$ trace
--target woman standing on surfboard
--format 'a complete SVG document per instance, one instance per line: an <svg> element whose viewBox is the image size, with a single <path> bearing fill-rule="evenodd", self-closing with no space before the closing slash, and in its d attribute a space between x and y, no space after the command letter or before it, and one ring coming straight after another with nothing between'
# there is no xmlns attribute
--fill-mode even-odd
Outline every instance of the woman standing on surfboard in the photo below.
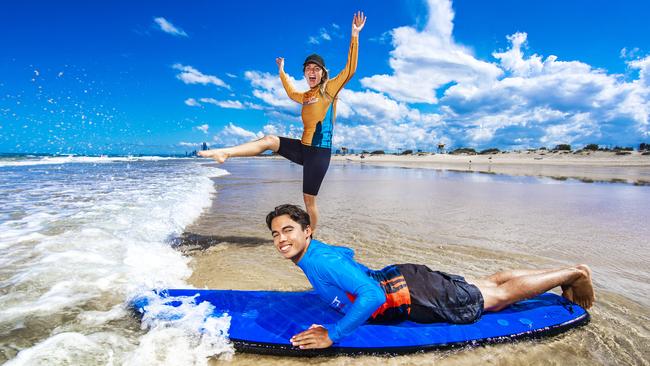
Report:
<svg viewBox="0 0 650 366"><path fill-rule="evenodd" d="M330 163L333 131L336 114L337 95L343 87L351 78L356 70L358 53L358 36L365 24L366 18L361 11L353 16L351 40L346 66L338 75L330 79L323 58L316 54L309 55L303 64L304 75L310 89L304 92L296 91L284 71L284 58L276 58L282 83L289 97L302 105L301 115L304 127L301 140L271 135L267 135L255 141L232 147L198 152L200 156L212 158L220 163L231 157L255 156L267 150L271 150L294 162L303 166L303 198L313 229L318 221L316 197Z"/></svg>

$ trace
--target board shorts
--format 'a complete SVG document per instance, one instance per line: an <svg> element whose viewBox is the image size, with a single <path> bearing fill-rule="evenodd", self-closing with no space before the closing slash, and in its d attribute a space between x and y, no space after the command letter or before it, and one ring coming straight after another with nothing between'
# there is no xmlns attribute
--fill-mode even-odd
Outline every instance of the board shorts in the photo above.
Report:
<svg viewBox="0 0 650 366"><path fill-rule="evenodd" d="M400 264L398 267L405 280L409 290L411 301L408 320L421 323L447 322L457 324L464 324L476 322L482 316L484 305L484 299L478 287L465 281L464 277L431 270L428 266L412 264Z"/></svg>
<svg viewBox="0 0 650 366"><path fill-rule="evenodd" d="M315 196L318 194L321 184L329 167L331 156L331 148L314 147L302 144L301 140L282 137L279 137L280 142L278 154L295 163L303 166L303 193Z"/></svg>

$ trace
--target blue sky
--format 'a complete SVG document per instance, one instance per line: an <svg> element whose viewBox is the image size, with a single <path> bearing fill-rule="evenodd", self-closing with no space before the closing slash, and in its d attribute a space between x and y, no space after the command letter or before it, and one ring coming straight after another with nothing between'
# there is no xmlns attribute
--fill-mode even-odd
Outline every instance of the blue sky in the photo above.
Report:
<svg viewBox="0 0 650 366"><path fill-rule="evenodd" d="M285 70L306 90L300 67L306 55L316 52L322 55L334 75L343 67L349 44L352 14L362 9L369 19L360 37L359 70L341 94L333 145L359 149L430 149L439 142L455 147L518 149L568 143L577 146L586 144L631 145L650 141L650 28L644 23L650 7L647 1L454 1L331 1L321 9L296 1L272 2L182 1L28 1L3 1L0 17L0 152L101 154L178 153L194 150L203 140L216 147L244 142L269 133L299 138L301 130L298 105L288 99L277 77L276 56L285 57Z"/></svg>

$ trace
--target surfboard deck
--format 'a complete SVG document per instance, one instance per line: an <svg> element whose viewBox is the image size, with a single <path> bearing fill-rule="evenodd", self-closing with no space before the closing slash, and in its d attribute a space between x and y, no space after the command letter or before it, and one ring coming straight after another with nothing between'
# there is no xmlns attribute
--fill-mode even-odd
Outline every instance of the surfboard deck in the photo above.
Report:
<svg viewBox="0 0 650 366"><path fill-rule="evenodd" d="M329 307L312 291L302 292L174 289L155 291L166 306L179 306L186 297L193 297L196 304L206 301L214 306L213 316L221 316L227 313L232 318L228 336L238 351L262 354L302 356L373 354L401 354L449 348L507 342L528 338L536 338L558 334L589 322L589 313L581 307L553 293L546 293L531 299L514 304L499 312L486 312L476 323L459 325L445 323L423 324L407 321L394 324L365 324L330 348L318 350L302 350L292 346L289 340L292 336L307 329L314 323L328 327L343 316ZM142 297L134 300L132 305L139 314L147 314L151 298Z"/></svg>

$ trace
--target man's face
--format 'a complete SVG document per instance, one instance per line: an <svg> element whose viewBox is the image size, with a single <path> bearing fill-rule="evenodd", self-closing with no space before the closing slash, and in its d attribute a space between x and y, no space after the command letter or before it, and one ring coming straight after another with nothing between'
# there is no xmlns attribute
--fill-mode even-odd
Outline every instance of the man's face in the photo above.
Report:
<svg viewBox="0 0 650 366"><path fill-rule="evenodd" d="M300 224L294 221L287 215L282 215L273 219L271 223L271 228L274 244L280 254L287 259L291 259L295 264L299 261L307 247L311 233L311 229L309 226L304 230L302 229Z"/></svg>

